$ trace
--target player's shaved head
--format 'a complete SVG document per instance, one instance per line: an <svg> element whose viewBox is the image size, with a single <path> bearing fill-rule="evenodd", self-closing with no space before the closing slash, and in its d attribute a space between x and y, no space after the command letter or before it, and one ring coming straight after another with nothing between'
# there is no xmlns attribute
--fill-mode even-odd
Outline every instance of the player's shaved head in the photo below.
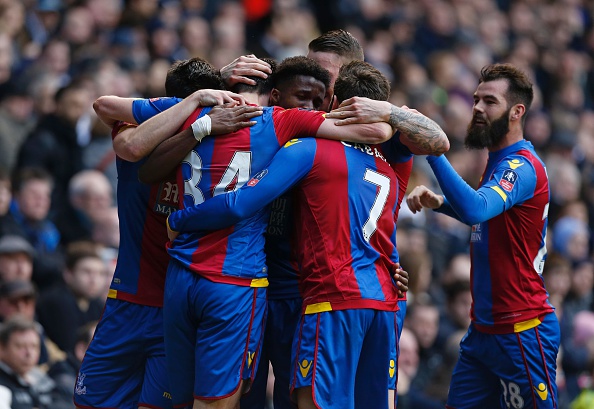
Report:
<svg viewBox="0 0 594 409"><path fill-rule="evenodd" d="M371 99L384 101L388 100L390 93L390 84L386 77L378 70L370 64L363 61L353 61L342 66L334 86L334 92L339 102L355 96L366 97Z"/></svg>
<svg viewBox="0 0 594 409"><path fill-rule="evenodd" d="M339 29L341 30L333 30L325 33L311 41L308 46L310 53L317 52L333 53L340 56L344 63L356 60L364 61L364 57L363 48L355 37L345 30Z"/></svg>
<svg viewBox="0 0 594 409"><path fill-rule="evenodd" d="M194 92L200 89L213 89L224 90L224 85L219 72L207 61L198 57L174 62L168 71L165 83L166 96L173 97L185 98Z"/></svg>

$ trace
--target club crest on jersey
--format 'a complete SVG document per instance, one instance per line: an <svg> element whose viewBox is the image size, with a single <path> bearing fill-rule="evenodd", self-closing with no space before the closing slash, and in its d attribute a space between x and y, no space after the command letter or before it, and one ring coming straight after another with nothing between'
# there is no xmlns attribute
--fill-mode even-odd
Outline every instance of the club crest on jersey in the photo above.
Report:
<svg viewBox="0 0 594 409"><path fill-rule="evenodd" d="M265 177L269 170L265 169L261 171L254 176L248 181L247 186L252 187L258 184L260 180L261 180Z"/></svg>
<svg viewBox="0 0 594 409"><path fill-rule="evenodd" d="M169 215L174 212L178 209L179 191L178 185L174 182L170 181L167 181L160 184L157 199L154 206L154 211L161 214L165 215Z"/></svg>
<svg viewBox="0 0 594 409"><path fill-rule="evenodd" d="M510 169L507 169L503 174L500 181L499 180L499 185L505 190L509 192L511 192L514 186L518 176L516 172Z"/></svg>

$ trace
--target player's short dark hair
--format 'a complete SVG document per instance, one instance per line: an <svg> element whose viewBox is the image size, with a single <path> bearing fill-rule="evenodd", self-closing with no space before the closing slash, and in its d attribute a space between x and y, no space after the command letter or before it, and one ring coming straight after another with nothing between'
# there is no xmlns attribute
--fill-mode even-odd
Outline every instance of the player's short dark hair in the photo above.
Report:
<svg viewBox="0 0 594 409"><path fill-rule="evenodd" d="M15 316L7 321L0 325L0 345L7 346L13 334L27 331L31 330L37 332L39 335L39 330L37 324L33 321L25 318L21 316Z"/></svg>
<svg viewBox="0 0 594 409"><path fill-rule="evenodd" d="M389 98L390 92L390 84L386 77L378 70L370 64L363 61L353 61L344 65L340 68L338 76L334 86L334 93L338 101L341 102L354 96L366 97L371 99L385 101Z"/></svg>
<svg viewBox="0 0 594 409"><path fill-rule="evenodd" d="M326 89L329 89L331 78L330 73L314 60L303 56L285 58L278 66L277 72L274 74L272 82L274 88L278 88L297 77L298 76L309 76L323 83Z"/></svg>
<svg viewBox="0 0 594 409"><path fill-rule="evenodd" d="M194 92L200 89L211 89L224 90L224 85L219 72L207 61L198 57L177 61L172 64L167 73L165 84L166 96L173 97L185 98Z"/></svg>
<svg viewBox="0 0 594 409"><path fill-rule="evenodd" d="M344 63L356 60L364 61L364 55L363 48L355 37L345 30L340 29L326 32L313 40L309 43L308 47L311 52L325 52L337 54L342 58Z"/></svg>
<svg viewBox="0 0 594 409"><path fill-rule="evenodd" d="M272 80L273 82L273 77L278 67L277 61L272 58L265 57L260 60L267 62L270 66L272 73L268 75L266 79L260 77L252 76L246 76L253 80L257 83L254 85L243 83L237 83L232 86L229 90L236 93L251 92L255 92L259 95L269 94L273 87Z"/></svg>
<svg viewBox="0 0 594 409"><path fill-rule="evenodd" d="M508 86L508 90L506 96L508 102L508 106L514 105L520 103L524 105L528 111L534 98L533 84L525 73L513 65L506 63L497 63L483 67L480 74L479 83L487 82L502 79L507 80ZM522 116L522 122L524 122L526 115Z"/></svg>

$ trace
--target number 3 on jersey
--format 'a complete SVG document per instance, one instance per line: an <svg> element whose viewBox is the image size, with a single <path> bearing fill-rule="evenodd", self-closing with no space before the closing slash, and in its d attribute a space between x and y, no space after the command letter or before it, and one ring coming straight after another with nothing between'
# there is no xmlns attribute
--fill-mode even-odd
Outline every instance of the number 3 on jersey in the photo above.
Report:
<svg viewBox="0 0 594 409"><path fill-rule="evenodd" d="M214 196L238 189L249 180L251 173L251 161L252 153L249 151L236 151L226 168L220 180L213 189L212 196ZM184 201L187 206L186 198L190 198L195 206L205 201L205 196L199 186L202 178L203 166L203 162L199 154L193 149L181 164L187 166L189 170L189 177L184 180Z"/></svg>
<svg viewBox="0 0 594 409"><path fill-rule="evenodd" d="M384 175L369 169L367 169L363 178L366 181L379 187L377 191L373 205L371 207L367 221L363 224L363 234L365 241L369 242L370 238L377 229L377 224L385 206L388 197L390 192L390 179Z"/></svg>

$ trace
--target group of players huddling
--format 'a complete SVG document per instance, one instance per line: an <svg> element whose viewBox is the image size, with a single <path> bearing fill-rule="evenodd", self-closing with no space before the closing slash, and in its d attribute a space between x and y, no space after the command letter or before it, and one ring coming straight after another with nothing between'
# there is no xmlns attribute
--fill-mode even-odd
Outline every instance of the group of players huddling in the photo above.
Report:
<svg viewBox="0 0 594 409"><path fill-rule="evenodd" d="M449 179L449 164L441 155L450 148L446 135L436 123L413 109L389 104L390 84L380 71L363 61L363 51L355 38L342 29L323 34L310 43L308 57L290 57L279 63L244 55L219 72L199 57L175 63L168 72L165 97L145 100L103 96L93 104L98 116L111 127L118 172L117 200L121 237L120 254L105 309L80 370L73 396L77 408L264 408L269 361L275 374L274 408L394 408L396 397L398 339L406 308L406 274L400 267L396 244L396 223L400 205L406 191L414 155L432 155ZM464 217L456 205L422 191L408 203L413 207L449 208L453 216ZM531 322L555 315L535 283L538 300ZM486 397L479 392L465 406L457 399L451 408L471 407ZM544 385L552 404L555 392L553 372ZM545 371L555 364L543 356L542 362L529 362ZM535 168L515 166L513 175ZM491 388L501 388L499 373ZM501 81L502 77L486 78L486 83Z"/></svg>

